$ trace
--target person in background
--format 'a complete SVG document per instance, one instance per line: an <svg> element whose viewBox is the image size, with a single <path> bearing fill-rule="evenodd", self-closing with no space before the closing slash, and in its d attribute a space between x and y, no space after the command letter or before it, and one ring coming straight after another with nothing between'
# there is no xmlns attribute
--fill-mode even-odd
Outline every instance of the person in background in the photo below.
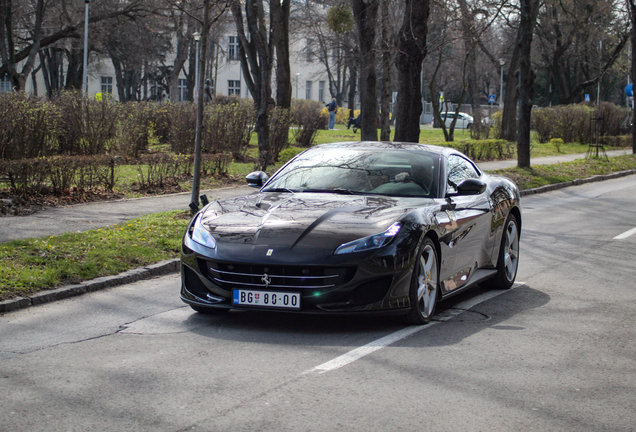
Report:
<svg viewBox="0 0 636 432"><path fill-rule="evenodd" d="M335 98L333 98L331 102L325 105L328 109L329 115L329 130L334 130L336 117L337 109L337 103Z"/></svg>
<svg viewBox="0 0 636 432"><path fill-rule="evenodd" d="M211 86L211 82L209 79L205 81L204 92L204 102L206 103L210 103L212 100Z"/></svg>

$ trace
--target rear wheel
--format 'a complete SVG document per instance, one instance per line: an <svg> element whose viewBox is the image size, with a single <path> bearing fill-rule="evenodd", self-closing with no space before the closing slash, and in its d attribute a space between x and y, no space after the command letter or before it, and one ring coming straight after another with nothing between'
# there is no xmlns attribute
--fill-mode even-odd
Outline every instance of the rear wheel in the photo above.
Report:
<svg viewBox="0 0 636 432"><path fill-rule="evenodd" d="M497 273L495 277L489 281L489 286L498 289L508 289L512 287L516 277L518 268L519 252L519 229L517 219L513 214L509 214L504 227L498 259L497 266Z"/></svg>
<svg viewBox="0 0 636 432"><path fill-rule="evenodd" d="M437 251L435 245L431 239L426 238L423 244L414 268L410 291L411 310L407 316L407 320L410 324L419 325L425 324L429 322L434 314L439 295L439 268Z"/></svg>

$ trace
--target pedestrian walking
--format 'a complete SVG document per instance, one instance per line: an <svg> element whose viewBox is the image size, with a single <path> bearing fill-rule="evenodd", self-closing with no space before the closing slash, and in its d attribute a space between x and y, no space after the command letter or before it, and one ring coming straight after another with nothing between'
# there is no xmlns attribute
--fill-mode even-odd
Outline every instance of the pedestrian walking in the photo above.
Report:
<svg viewBox="0 0 636 432"><path fill-rule="evenodd" d="M336 117L337 110L338 108L337 103L335 98L333 98L331 102L325 105L328 109L329 115L329 130L334 130Z"/></svg>

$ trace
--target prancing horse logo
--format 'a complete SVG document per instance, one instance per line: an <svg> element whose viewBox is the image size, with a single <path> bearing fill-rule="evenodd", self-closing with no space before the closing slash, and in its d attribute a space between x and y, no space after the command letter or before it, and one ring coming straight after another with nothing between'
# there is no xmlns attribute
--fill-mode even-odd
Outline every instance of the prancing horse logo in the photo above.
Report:
<svg viewBox="0 0 636 432"><path fill-rule="evenodd" d="M266 288L270 285L271 281L271 280L268 274L266 272L261 279L261 280L265 285Z"/></svg>

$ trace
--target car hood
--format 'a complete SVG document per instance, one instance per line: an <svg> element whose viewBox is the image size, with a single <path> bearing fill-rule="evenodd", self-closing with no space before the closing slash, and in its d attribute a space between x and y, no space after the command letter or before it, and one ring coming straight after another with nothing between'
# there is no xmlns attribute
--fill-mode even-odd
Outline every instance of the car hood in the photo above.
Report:
<svg viewBox="0 0 636 432"><path fill-rule="evenodd" d="M208 229L220 245L225 244L295 248L300 247L325 248L332 249L346 242L381 232L416 208L434 203L431 199L400 198L381 196L361 196L341 195L330 193L288 193L266 192L258 194L214 202L205 209L202 215L202 225Z"/></svg>

